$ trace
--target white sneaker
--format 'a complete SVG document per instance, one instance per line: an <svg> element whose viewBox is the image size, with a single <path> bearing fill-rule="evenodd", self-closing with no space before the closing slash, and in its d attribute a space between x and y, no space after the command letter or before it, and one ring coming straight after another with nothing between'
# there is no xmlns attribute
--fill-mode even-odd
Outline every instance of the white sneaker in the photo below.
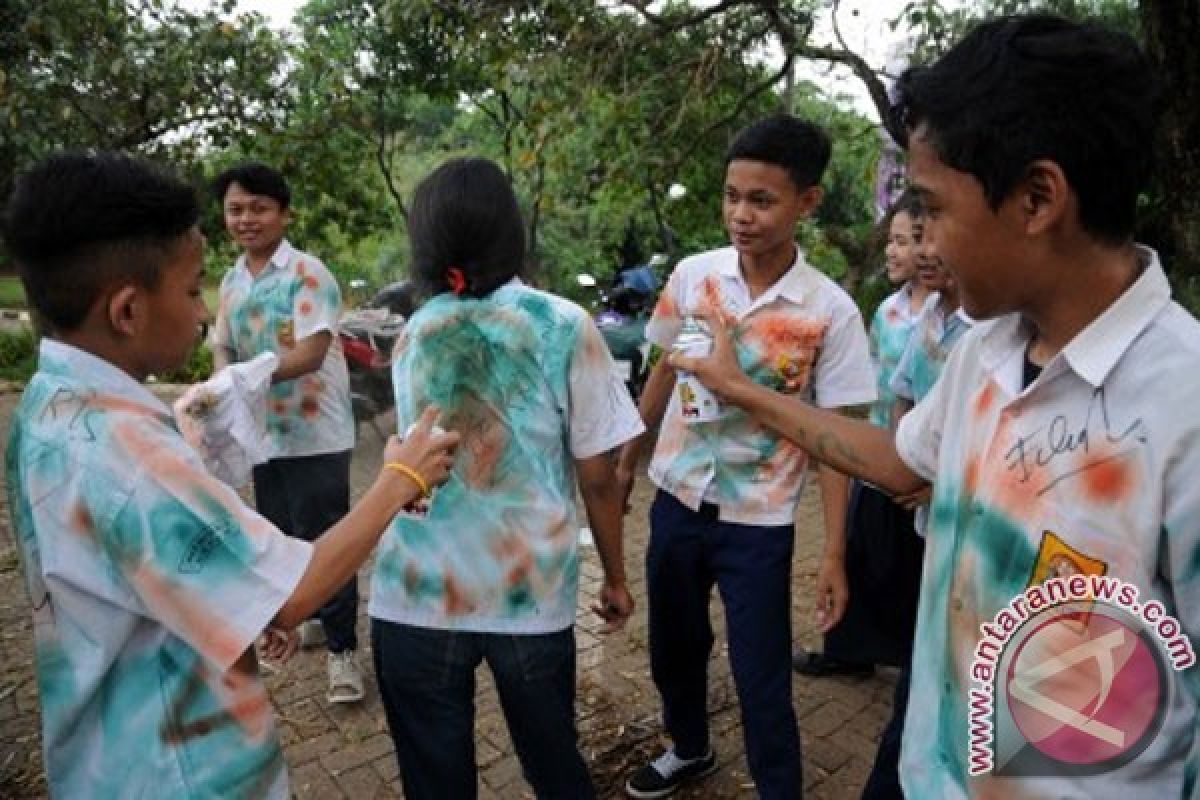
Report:
<svg viewBox="0 0 1200 800"><path fill-rule="evenodd" d="M310 649L324 645L326 641L326 637L323 625L319 619L308 619L299 626L300 634L300 646L304 649Z"/></svg>
<svg viewBox="0 0 1200 800"><path fill-rule="evenodd" d="M347 650L340 653L329 653L328 660L329 690L327 696L328 702L336 704L357 702L362 700L364 696L363 680L361 672L356 662L354 651Z"/></svg>

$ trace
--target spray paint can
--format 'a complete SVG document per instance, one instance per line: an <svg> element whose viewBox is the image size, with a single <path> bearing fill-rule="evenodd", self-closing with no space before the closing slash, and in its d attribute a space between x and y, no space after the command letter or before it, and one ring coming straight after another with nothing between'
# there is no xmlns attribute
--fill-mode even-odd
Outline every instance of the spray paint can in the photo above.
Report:
<svg viewBox="0 0 1200 800"><path fill-rule="evenodd" d="M431 485L429 494L418 497L403 507L399 513L403 516L419 519L424 519L428 517L437 487ZM412 423L406 430L404 438L408 438L416 428L416 423ZM434 424L431 431L435 436L445 433L443 429Z"/></svg>
<svg viewBox="0 0 1200 800"><path fill-rule="evenodd" d="M684 421L689 423L712 422L720 417L720 409L716 396L691 373L683 370L677 370L676 388ZM712 352L713 340L711 334L701 322L690 316L685 318L683 326L673 345L672 350L675 354L693 357L706 357Z"/></svg>

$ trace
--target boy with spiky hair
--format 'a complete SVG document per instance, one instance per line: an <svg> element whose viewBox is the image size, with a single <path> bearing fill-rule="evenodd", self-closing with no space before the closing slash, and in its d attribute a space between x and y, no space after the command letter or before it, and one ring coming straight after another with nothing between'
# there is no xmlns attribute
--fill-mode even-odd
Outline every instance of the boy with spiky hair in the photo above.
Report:
<svg viewBox="0 0 1200 800"><path fill-rule="evenodd" d="M104 155L56 155L19 178L4 221L4 237L33 307L46 323L37 368L14 415L6 460L6 480L13 527L33 609L46 771L52 797L287 798L288 788L282 750L252 645L267 630L267 656L286 656L293 648L288 631L324 602L365 560L394 514L448 474L455 435L431 436L432 412L407 441L387 444L384 469L355 509L312 544L285 536L212 475L178 432L169 409L140 383L185 362L209 316L202 294L204 238L197 227L198 207L191 187L131 157Z"/></svg>

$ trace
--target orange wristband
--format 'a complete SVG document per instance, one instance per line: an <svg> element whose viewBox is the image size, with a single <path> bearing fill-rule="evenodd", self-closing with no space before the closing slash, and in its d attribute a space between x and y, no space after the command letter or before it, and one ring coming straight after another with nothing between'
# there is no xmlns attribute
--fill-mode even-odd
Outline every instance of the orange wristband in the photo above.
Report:
<svg viewBox="0 0 1200 800"><path fill-rule="evenodd" d="M421 492L421 496L426 497L430 496L430 488L428 484L418 471L411 467L400 462L389 462L384 465L384 469L389 469L404 475L412 480Z"/></svg>

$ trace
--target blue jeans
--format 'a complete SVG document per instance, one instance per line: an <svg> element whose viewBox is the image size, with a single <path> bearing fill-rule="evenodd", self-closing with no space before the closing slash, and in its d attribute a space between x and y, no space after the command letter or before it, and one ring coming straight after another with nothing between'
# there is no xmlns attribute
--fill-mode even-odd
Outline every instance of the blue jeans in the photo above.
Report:
<svg viewBox="0 0 1200 800"><path fill-rule="evenodd" d="M473 800L477 795L474 720L475 670L485 660L492 672L507 725L525 776L539 800L588 800L596 796L587 768L578 749L574 715L576 654L573 628L550 634L512 635L464 632L422 628L371 619L374 665L390 731L395 744L405 796L410 800Z"/></svg>
<svg viewBox="0 0 1200 800"><path fill-rule="evenodd" d="M311 542L339 521L349 510L349 477L351 450L301 457L277 458L253 468L255 498L257 511L287 535ZM357 650L356 628L358 603L357 580L353 577L318 610L330 652L338 653Z"/></svg>
<svg viewBox="0 0 1200 800"><path fill-rule="evenodd" d="M715 582L725 607L730 662L741 708L744 738L749 768L761 799L798 798L803 788L800 743L792 697L790 586L795 526L750 526L718 521L714 505L694 512L668 493L659 491L650 511L651 538L647 554L647 590L652 674L663 703L664 721L680 758L704 755L709 746L707 716L707 665L714 639L708 615L712 588Z"/></svg>

